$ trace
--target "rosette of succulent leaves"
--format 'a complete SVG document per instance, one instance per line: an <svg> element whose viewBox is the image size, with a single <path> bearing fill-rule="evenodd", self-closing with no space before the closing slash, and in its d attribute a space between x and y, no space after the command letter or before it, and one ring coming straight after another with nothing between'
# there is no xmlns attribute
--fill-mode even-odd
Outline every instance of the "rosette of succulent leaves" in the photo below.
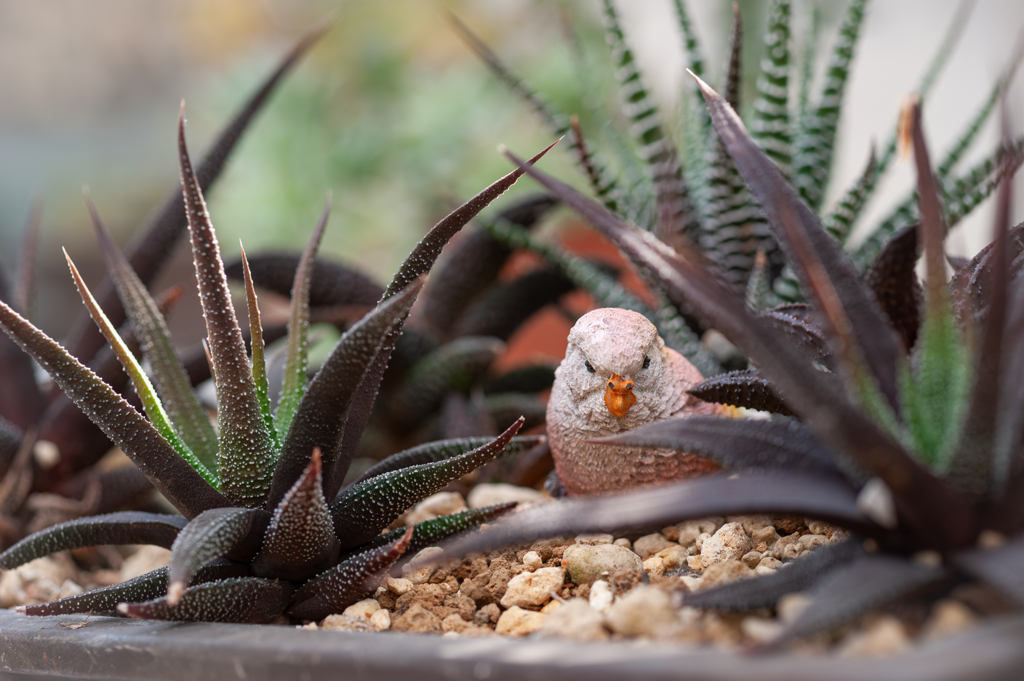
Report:
<svg viewBox="0 0 1024 681"><path fill-rule="evenodd" d="M127 508L147 507L154 487L140 470L132 466L100 471L94 466L112 447L111 441L56 384L47 390L36 382L31 359L11 339L0 333L0 488L0 550L36 530L73 518ZM222 131L195 170L203 192L212 186L250 123L270 99L278 84L326 30L322 25L303 35ZM175 187L130 249L129 261L143 283L149 284L156 278L188 226L179 186ZM70 332L66 345L71 353L111 386L141 407L113 350L106 343L87 313ZM40 220L41 201L36 203L31 212L13 286L5 272L0 272L0 299L29 319L33 300L35 247ZM111 323L119 326L127 319L116 293L108 281L97 294ZM195 384L209 377L204 353L185 363ZM48 443L53 459L42 465L32 457L36 442ZM127 346L138 354L140 340L127 324L119 330ZM177 299L181 289L174 288L157 297L164 312ZM284 327L266 329L267 338L284 336Z"/></svg>
<svg viewBox="0 0 1024 681"><path fill-rule="evenodd" d="M514 250L482 228L468 231L448 248L433 271L417 313L411 315L382 380L380 394L356 456L357 465L379 458L379 453L439 438L497 436L499 425L523 415L525 431L543 423L546 403L536 394L551 387L555 366L542 363L529 364L496 375L490 367L503 352L510 336L534 314L576 288L560 269L547 263L506 280L498 276ZM378 300L385 289L353 266L319 259L313 271L310 287L311 319L333 324L343 330ZM256 254L248 260L253 282L260 288L287 297L300 255L282 252ZM482 225L509 224L525 230L532 229L558 202L547 194L538 194L518 200L494 216L481 218ZM527 463L544 461L544 451L517 461L514 468L486 472L520 484L532 485L547 472ZM241 260L226 265L228 278L245 278ZM341 291L346 294L344 304L335 304Z"/></svg>
<svg viewBox="0 0 1024 681"><path fill-rule="evenodd" d="M643 266L676 304L693 308L748 355L779 406L769 421L704 416L664 421L600 440L608 444L669 448L706 455L730 470L669 486L596 499L565 500L534 509L458 543L452 550L470 551L548 536L655 529L688 519L757 513L788 514L819 519L850 530L852 538L823 547L775 573L683 595L684 605L727 611L773 608L785 594L804 590L812 599L806 610L786 626L773 645L841 626L869 610L903 599L932 599L964 584L989 589L987 600L997 611L1024 606L1024 393L1019 378L1024 367L1024 223L1008 230L1009 182L1000 190L994 241L945 281L943 242L947 229L939 182L930 163L916 101L904 116L917 168L920 223L900 231L886 243L864 282L853 261L838 245L770 156L759 147L729 103L699 80L718 137L765 214L809 304L757 312L692 248L673 249L649 232L635 228L565 184L533 169L530 174ZM923 287L913 270L922 250L925 262Z"/></svg>
<svg viewBox="0 0 1024 681"><path fill-rule="evenodd" d="M152 381L67 258L86 307L127 373L145 411L145 417L106 382L7 305L0 303L0 325L127 456L181 515L126 511L80 518L32 534L0 554L0 569L9 569L54 551L106 544L154 544L171 548L171 565L130 581L21 610L39 615L75 612L121 613L140 618L264 622L282 617L317 619L342 609L366 593L371 580L406 553L468 530L513 508L514 503L466 511L382 534L407 508L498 456L540 445L542 436L515 437L525 420L519 417L496 438L464 438L427 444L388 458L342 489L355 447L366 424L380 381L424 277L449 239L524 173L521 168L502 178L440 221L413 250L375 306L350 326L311 380L308 376L307 343L311 271L330 206L326 207L294 274L283 383L276 410L270 408L262 327L254 288L243 252L252 358L236 318L216 237L185 143L183 103L178 132L182 192L207 334L206 350L218 398L216 431L193 391L192 382L170 342L159 306L104 230L90 200L89 207L107 265L151 371Z"/></svg>
<svg viewBox="0 0 1024 681"><path fill-rule="evenodd" d="M622 104L621 112L585 111L595 130L616 130L624 119L629 131L618 136L616 152L605 157L586 143L580 122L551 106L460 21L452 19L457 31L490 69L558 135L568 135L574 158L594 196L613 214L650 232L672 247L697 248L735 290L746 291L753 304L764 309L785 302L803 302L803 294L765 214L717 134L695 88L683 87L685 117L678 140L645 85L612 0L601 0L608 46ZM742 26L738 9L734 9L732 35L721 91L734 110L748 112L744 121L753 137L835 241L848 251L859 271L867 270L891 235L918 220L918 208L912 192L855 247L849 240L883 173L890 167L896 150L896 129L881 151L871 150L862 174L827 211L824 201L832 170L836 137L846 86L868 0L850 0L825 66L817 63L819 25L816 12L806 20L810 25L804 45L794 45L790 0L770 0L753 105L740 107ZM667 344L685 355L708 378L723 369L705 350L694 334L707 328L688 306L670 306L658 280L646 279L656 303L647 305L617 285L613 278L582 263L564 250L506 225L496 225L491 231L511 244L535 249L564 270L577 285L590 291L600 306L624 307L644 313L656 325ZM995 190L1002 178L1024 162L1024 139L1005 140L975 165L961 169L962 162L1010 81L1020 58L1018 54L935 170L947 226L951 228ZM970 3L962 4L917 90L924 103L967 21ZM706 61L684 0L673 2L691 72L707 79ZM579 81L592 84L593 76L581 72ZM825 74L815 90L814 74ZM585 60L585 68L593 71L600 67Z"/></svg>

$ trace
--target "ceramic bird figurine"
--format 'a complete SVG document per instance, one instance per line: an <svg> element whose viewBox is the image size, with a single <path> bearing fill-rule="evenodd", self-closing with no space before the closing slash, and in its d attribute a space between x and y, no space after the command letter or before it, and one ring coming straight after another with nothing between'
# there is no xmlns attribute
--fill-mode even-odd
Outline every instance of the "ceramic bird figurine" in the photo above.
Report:
<svg viewBox="0 0 1024 681"><path fill-rule="evenodd" d="M592 311L580 318L569 333L566 355L557 370L547 410L548 438L557 473L566 492L571 495L599 494L667 483L717 469L716 463L697 455L669 450L590 444L589 439L615 434L665 418L718 413L719 407L686 394L686 390L703 379L698 370L677 352L665 346L654 325L640 313L616 308L605 308Z"/></svg>

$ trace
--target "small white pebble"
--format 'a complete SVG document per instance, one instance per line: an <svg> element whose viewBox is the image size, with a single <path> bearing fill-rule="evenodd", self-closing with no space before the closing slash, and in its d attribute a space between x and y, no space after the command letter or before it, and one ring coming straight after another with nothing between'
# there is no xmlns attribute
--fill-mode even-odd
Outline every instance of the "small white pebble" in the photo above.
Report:
<svg viewBox="0 0 1024 681"><path fill-rule="evenodd" d="M632 549L632 542L627 538L623 537L614 540L613 544L619 546Z"/></svg>
<svg viewBox="0 0 1024 681"><path fill-rule="evenodd" d="M646 573L657 576L662 576L665 572L665 562L660 556L651 556L643 561L643 569Z"/></svg>
<svg viewBox="0 0 1024 681"><path fill-rule="evenodd" d="M412 590L413 584L409 579L401 578L388 578L386 583L387 589L396 595L402 595Z"/></svg>
<svg viewBox="0 0 1024 681"><path fill-rule="evenodd" d="M422 584L427 582L436 570L436 564L443 559L444 555L443 549L436 547L427 547L418 552L409 562L402 567L403 576L414 584Z"/></svg>
<svg viewBox="0 0 1024 681"><path fill-rule="evenodd" d="M575 536L575 543L580 544L594 545L613 544L613 535L599 533L597 534L583 534Z"/></svg>
<svg viewBox="0 0 1024 681"><path fill-rule="evenodd" d="M382 609L377 601L373 599L364 599L346 608L342 614L347 616L360 617L370 619L373 614Z"/></svg>
<svg viewBox="0 0 1024 681"><path fill-rule="evenodd" d="M604 580L597 580L591 584L589 596L589 606L600 613L605 613L611 606L613 599L613 595L609 583Z"/></svg>
<svg viewBox="0 0 1024 681"><path fill-rule="evenodd" d="M378 631L385 631L390 629L391 623L390 612L385 609L380 609L372 614L369 619L371 625Z"/></svg>
<svg viewBox="0 0 1024 681"><path fill-rule="evenodd" d="M528 551L523 557L523 563L528 569L535 570L542 566L543 562L540 555L535 551Z"/></svg>

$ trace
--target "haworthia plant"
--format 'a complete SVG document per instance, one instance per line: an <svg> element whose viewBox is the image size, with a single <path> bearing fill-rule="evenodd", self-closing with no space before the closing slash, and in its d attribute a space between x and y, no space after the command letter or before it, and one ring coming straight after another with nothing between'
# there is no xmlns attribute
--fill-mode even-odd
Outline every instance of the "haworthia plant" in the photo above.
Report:
<svg viewBox="0 0 1024 681"><path fill-rule="evenodd" d="M359 439L370 406L357 400L372 400L394 343L435 259L452 236L526 172L522 167L499 180L438 223L404 262L379 304L350 326L311 380L306 381L309 298L315 254L329 211L329 204L298 264L293 291L284 398L275 420L269 412L259 310L248 262L243 258L253 355L251 361L231 301L217 237L185 143L183 107L178 124L179 158L196 274L207 330L208 358L217 393L219 434L213 456L202 462L193 451L211 444L190 433L186 442L176 421L202 411L173 350L159 308L103 230L90 204L102 246L155 378L152 382L68 259L83 300L122 363L144 405L147 417L142 416L105 382L1 301L0 325L124 451L183 516L131 513L83 519L32 535L0 555L0 565L7 569L55 551L105 543L154 543L172 548L170 571L157 571L116 589L72 597L26 613L67 612L96 607L109 611L117 598L117 612L128 616L177 620L270 621L284 614L314 620L343 608L362 595L367 578L392 566L411 545L416 529L382 543L370 541L413 504L503 453L525 421L521 416L500 437L432 462L401 455L388 471L338 492L352 459L344 438ZM435 541L463 532L509 509L507 505L424 527L419 534ZM210 573L211 561L226 562L231 570ZM517 440L517 448L539 444L541 437Z"/></svg>

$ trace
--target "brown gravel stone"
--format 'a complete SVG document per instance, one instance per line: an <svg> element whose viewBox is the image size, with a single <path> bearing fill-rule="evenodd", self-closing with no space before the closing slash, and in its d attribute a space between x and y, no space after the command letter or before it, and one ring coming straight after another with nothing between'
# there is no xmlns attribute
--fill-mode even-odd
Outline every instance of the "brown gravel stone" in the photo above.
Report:
<svg viewBox="0 0 1024 681"><path fill-rule="evenodd" d="M800 534L794 533L781 538L776 543L772 550L773 557L784 561L793 559L799 556L803 551L806 546L799 542Z"/></svg>
<svg viewBox="0 0 1024 681"><path fill-rule="evenodd" d="M391 630L415 633L441 633L441 618L418 603L410 606L405 612L394 617L391 624Z"/></svg>
<svg viewBox="0 0 1024 681"><path fill-rule="evenodd" d="M763 558L762 553L755 550L752 550L742 556L740 561L752 569L757 567Z"/></svg>
<svg viewBox="0 0 1024 681"><path fill-rule="evenodd" d="M633 551L643 559L655 554L668 547L669 542L661 533L653 533L640 537L633 542Z"/></svg>
<svg viewBox="0 0 1024 681"><path fill-rule="evenodd" d="M797 516L781 515L771 515L772 523L778 531L780 535L787 535L808 530L803 518Z"/></svg>
<svg viewBox="0 0 1024 681"><path fill-rule="evenodd" d="M754 575L753 570L743 563L737 560L730 560L717 563L705 569L701 582L701 588L705 589L750 577Z"/></svg>
<svg viewBox="0 0 1024 681"><path fill-rule="evenodd" d="M723 561L738 560L752 548L750 539L743 530L742 526L738 523L726 523L710 538L703 542L701 550L701 563L706 568Z"/></svg>
<svg viewBox="0 0 1024 681"><path fill-rule="evenodd" d="M572 599L547 616L543 624L541 630L545 636L549 636L583 641L594 640L607 640L610 636L608 629L604 625L604 619L602 615L589 606L585 600Z"/></svg>
<svg viewBox="0 0 1024 681"><path fill-rule="evenodd" d="M522 609L517 606L513 606L502 613L494 630L499 634L510 636L523 636L540 630L547 616L542 613Z"/></svg>
<svg viewBox="0 0 1024 681"><path fill-rule="evenodd" d="M495 603L490 603L478 609L474 616L474 622L478 624L496 623L501 613L499 606Z"/></svg>
<svg viewBox="0 0 1024 681"><path fill-rule="evenodd" d="M764 548L758 550L765 551L771 551L780 537L775 528L769 526L754 531L750 536L752 543L758 548L763 544Z"/></svg>

